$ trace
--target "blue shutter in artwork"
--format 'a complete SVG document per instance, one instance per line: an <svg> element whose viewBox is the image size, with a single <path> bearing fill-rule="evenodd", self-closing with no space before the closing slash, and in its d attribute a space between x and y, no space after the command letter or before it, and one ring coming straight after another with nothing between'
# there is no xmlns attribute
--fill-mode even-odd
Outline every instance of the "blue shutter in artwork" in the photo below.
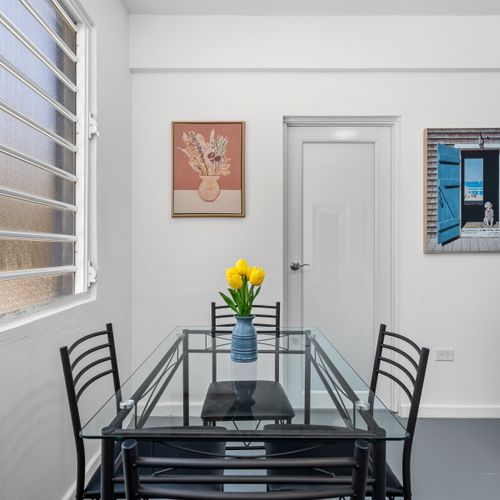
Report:
<svg viewBox="0 0 500 500"><path fill-rule="evenodd" d="M460 218L460 151L456 148L438 143L437 154L437 175L438 179L437 188L438 220L437 230L438 234L437 240L439 244L444 244L460 236L461 227Z"/></svg>

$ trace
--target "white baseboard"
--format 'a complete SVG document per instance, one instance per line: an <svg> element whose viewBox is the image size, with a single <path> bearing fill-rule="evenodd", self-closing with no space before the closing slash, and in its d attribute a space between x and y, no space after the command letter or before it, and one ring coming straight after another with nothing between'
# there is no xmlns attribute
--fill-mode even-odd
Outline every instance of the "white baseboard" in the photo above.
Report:
<svg viewBox="0 0 500 500"><path fill-rule="evenodd" d="M87 478L92 475L100 464L100 450L94 454L91 458L87 464L86 469L86 476ZM76 492L76 482L73 482L71 486L63 496L61 500L74 500Z"/></svg>
<svg viewBox="0 0 500 500"><path fill-rule="evenodd" d="M419 411L419 418L439 418L460 419L464 419L468 418L473 419L478 419L482 418L486 419L495 418L500 418L500 405L421 405ZM402 405L401 410L401 416L407 417L409 412L409 405Z"/></svg>

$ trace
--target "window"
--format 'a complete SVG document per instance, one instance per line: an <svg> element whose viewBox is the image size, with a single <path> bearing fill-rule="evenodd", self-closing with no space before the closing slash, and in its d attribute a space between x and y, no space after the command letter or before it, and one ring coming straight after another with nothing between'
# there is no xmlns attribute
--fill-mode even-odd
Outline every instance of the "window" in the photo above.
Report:
<svg viewBox="0 0 500 500"><path fill-rule="evenodd" d="M484 167L482 158L464 158L464 204L478 204L482 205L484 193L484 184L483 173Z"/></svg>
<svg viewBox="0 0 500 500"><path fill-rule="evenodd" d="M56 0L0 0L0 315L85 291L88 287L87 191L89 167L90 117L87 105L89 98L88 50L89 24L69 3L63 5Z"/></svg>

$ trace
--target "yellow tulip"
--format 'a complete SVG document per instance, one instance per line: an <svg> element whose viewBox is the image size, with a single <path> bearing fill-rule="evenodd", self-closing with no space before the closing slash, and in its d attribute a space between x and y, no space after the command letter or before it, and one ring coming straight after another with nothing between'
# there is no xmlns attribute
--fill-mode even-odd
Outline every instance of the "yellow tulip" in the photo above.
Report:
<svg viewBox="0 0 500 500"><path fill-rule="evenodd" d="M250 276L252 271L254 268L254 267L249 266L245 274L247 278L247 280L250 280Z"/></svg>
<svg viewBox="0 0 500 500"><path fill-rule="evenodd" d="M243 282L242 277L238 274L231 274L227 279L227 280L229 284L232 289L237 290L241 288L243 284Z"/></svg>
<svg viewBox="0 0 500 500"><path fill-rule="evenodd" d="M228 279L229 281L230 276L235 275L233 274L238 274L238 272L235 267L231 267L226 269L226 279Z"/></svg>
<svg viewBox="0 0 500 500"><path fill-rule="evenodd" d="M249 266L246 260L244 259L239 259L236 264L235 267L238 273L242 276L246 275Z"/></svg>
<svg viewBox="0 0 500 500"><path fill-rule="evenodd" d="M259 286L261 285L263 281L265 276L265 272L264 269L254 267L251 272L250 277L249 279L251 284L255 286Z"/></svg>

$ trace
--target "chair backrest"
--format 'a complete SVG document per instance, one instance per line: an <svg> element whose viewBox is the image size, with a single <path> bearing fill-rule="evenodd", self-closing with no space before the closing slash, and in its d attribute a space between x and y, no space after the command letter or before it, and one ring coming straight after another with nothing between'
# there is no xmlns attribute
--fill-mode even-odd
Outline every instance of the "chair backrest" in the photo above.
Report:
<svg viewBox="0 0 500 500"><path fill-rule="evenodd" d="M365 441L355 441L354 456L329 458L266 458L262 457L244 458L157 458L138 456L136 440L127 440L122 445L122 454L126 499L133 500L140 498L169 498L173 499L220 500L226 499L251 500L268 499L293 500L305 500L352 497L358 500L364 500L365 496L369 454L369 444ZM242 492L234 493L195 489L179 491L174 485L187 484L256 484L285 483L324 485L317 488L312 488L293 491ZM268 476L260 474L211 475L207 474L174 474L170 469L195 469L208 471L217 469L255 471L269 468L284 470L283 475ZM353 473L349 476L318 475L316 470L328 467L349 468ZM149 467L153 469L169 469L168 476L151 475L147 476L139 476L138 467ZM308 468L312 471L310 476L294 475L293 470ZM157 483L163 483L163 487L159 487Z"/></svg>
<svg viewBox="0 0 500 500"><path fill-rule="evenodd" d="M280 326L280 302L277 302L273 305L253 305L252 309L252 313L256 318L253 323L258 333L275 333L279 336ZM232 329L235 325L234 312L226 305L217 305L214 301L211 304L211 328L212 334L220 334L231 333Z"/></svg>
<svg viewBox="0 0 500 500"><path fill-rule="evenodd" d="M120 383L112 324L107 324L105 330L89 334L79 339L70 346L61 347L60 352L69 407L77 455L77 465L76 498L80 498L83 493L85 480L85 449L83 441L80 435L82 424L78 403L85 391L100 379L108 375L112 376L113 386L117 401L117 410L119 407L120 399L119 395Z"/></svg>
<svg viewBox="0 0 500 500"><path fill-rule="evenodd" d="M386 326L381 323L380 327L370 387L372 394L376 392L379 376L387 377L398 385L409 399L410 407L406 428L409 436L405 442L403 450L403 483L410 487L410 462L413 439L426 371L429 353L429 348L421 348L412 340L400 334L387 331ZM392 367L393 373L384 369L387 365ZM373 407L373 399L370 406Z"/></svg>

